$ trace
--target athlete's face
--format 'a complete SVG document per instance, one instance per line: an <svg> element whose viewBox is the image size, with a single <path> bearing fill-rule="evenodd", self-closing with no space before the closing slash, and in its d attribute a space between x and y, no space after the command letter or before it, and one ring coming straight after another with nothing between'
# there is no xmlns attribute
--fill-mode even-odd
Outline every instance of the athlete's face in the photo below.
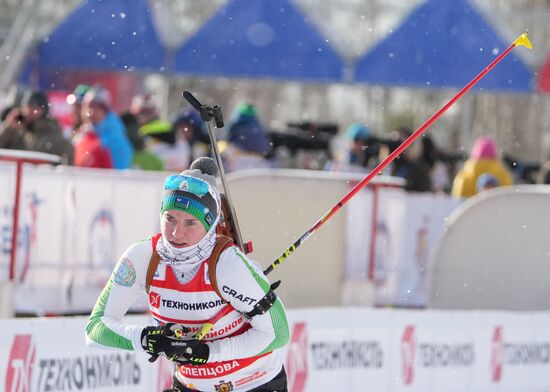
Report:
<svg viewBox="0 0 550 392"><path fill-rule="evenodd" d="M182 211L176 210L166 210L161 216L161 231L164 238L169 241L171 245L177 248L181 248L191 246L196 244L203 238L206 233L206 230L199 220L192 215Z"/></svg>

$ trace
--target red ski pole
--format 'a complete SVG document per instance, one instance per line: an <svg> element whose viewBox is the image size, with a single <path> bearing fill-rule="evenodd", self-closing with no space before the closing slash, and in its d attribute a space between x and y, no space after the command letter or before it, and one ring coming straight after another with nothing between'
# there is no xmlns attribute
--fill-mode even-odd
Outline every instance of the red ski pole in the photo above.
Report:
<svg viewBox="0 0 550 392"><path fill-rule="evenodd" d="M531 50L532 46L526 32L520 36L504 51L432 116L379 164L360 182L353 188L324 215L278 258L263 272L267 275L276 268L292 253L302 244L318 229L327 221L344 205L375 177L379 173L411 144L417 139L445 112L483 77L489 72L506 56L517 46L524 46ZM198 330L196 337L198 340L203 339L212 328L215 323L234 309L228 304Z"/></svg>
<svg viewBox="0 0 550 392"><path fill-rule="evenodd" d="M361 181L353 188L290 247L274 262L264 271L265 275L269 273L283 261L312 234L337 212L343 206L376 176L380 172L420 136L445 112L497 64L516 46L524 46L530 49L532 46L526 32L519 37L502 53L453 97L429 119L412 134L395 150L390 154Z"/></svg>

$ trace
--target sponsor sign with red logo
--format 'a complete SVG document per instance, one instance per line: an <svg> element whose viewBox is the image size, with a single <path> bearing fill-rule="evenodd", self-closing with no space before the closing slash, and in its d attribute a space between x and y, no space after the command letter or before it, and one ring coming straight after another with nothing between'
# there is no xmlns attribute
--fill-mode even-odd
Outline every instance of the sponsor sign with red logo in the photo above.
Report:
<svg viewBox="0 0 550 392"><path fill-rule="evenodd" d="M84 334L87 318L75 318L16 320L0 320L0 334L5 344L5 350L0 351L0 382L2 392L47 392L88 391L115 392L120 390L137 392L145 390L154 391L161 387L153 377L157 366L147 362L147 355L125 350L98 350L86 346ZM128 316L128 322L138 324L148 323L148 318L144 317Z"/></svg>
<svg viewBox="0 0 550 392"><path fill-rule="evenodd" d="M420 392L453 391L550 391L550 314L530 312L466 312L381 310L324 308L289 311L291 338L284 350L285 365L290 392L306 392L332 390L351 392L368 390L416 391ZM0 320L0 333L6 348L0 352L0 390L10 392L55 392L59 391L130 392L146 391L159 392L171 386L171 364L163 361L149 363L147 354L124 350L99 350L87 347L84 340L87 317L22 320ZM265 374L260 371L236 381L226 376L231 369L240 366L240 362L233 361L220 365L188 368L190 373L207 378L215 377L218 390L238 390ZM147 325L152 321L148 317L128 316L125 320L134 325Z"/></svg>
<svg viewBox="0 0 550 392"><path fill-rule="evenodd" d="M325 313L313 310L299 310L300 318L295 321L291 328L291 339L287 346L285 367L287 372L289 391L294 392L318 391L327 390L327 386L331 386L332 390L364 390L367 379L369 388L373 390L386 390L388 386L388 379L386 375L388 360L388 347L389 329L381 327L380 321L387 317L383 314L374 317L354 311L339 314L334 320L338 320L338 325L332 325L328 317L330 312Z"/></svg>
<svg viewBox="0 0 550 392"><path fill-rule="evenodd" d="M491 345L491 359L490 363L491 375L491 380L494 382L499 382L502 376L503 356L503 330L502 326L497 326L494 330Z"/></svg>
<svg viewBox="0 0 550 392"><path fill-rule="evenodd" d="M308 359L307 332L306 323L300 322L294 324L291 335L291 339L288 347L286 364L288 384L290 392L301 392L305 390L308 373Z"/></svg>
<svg viewBox="0 0 550 392"><path fill-rule="evenodd" d="M534 315L532 321L521 326L508 319L500 320L504 322L491 326L486 335L488 369L485 386L498 390L505 387L517 390L550 390L550 381L547 376L550 372L550 332L544 325L545 319L537 323L536 319L542 315ZM530 384L531 389L524 388ZM525 332L531 328L531 333Z"/></svg>
<svg viewBox="0 0 550 392"><path fill-rule="evenodd" d="M476 364L475 341L471 336L466 336L458 323L448 326L447 331L442 331L428 321L420 320L420 322L413 324L406 323L402 324L399 340L395 342L394 352L398 352L399 361L394 361L392 365L399 377L395 377L394 390L409 389L423 391L437 391L441 390L452 391L468 390L468 380ZM407 321L411 319L410 315L402 320ZM396 327L401 323L394 323Z"/></svg>
<svg viewBox="0 0 550 392"><path fill-rule="evenodd" d="M36 349L32 339L32 335L28 334L22 335L15 335L10 351L6 376L5 389L6 392L32 392L32 373L34 366L36 353Z"/></svg>
<svg viewBox="0 0 550 392"><path fill-rule="evenodd" d="M401 376L404 384L409 385L413 382L414 376L415 356L416 352L415 327L410 325L406 327L401 340Z"/></svg>

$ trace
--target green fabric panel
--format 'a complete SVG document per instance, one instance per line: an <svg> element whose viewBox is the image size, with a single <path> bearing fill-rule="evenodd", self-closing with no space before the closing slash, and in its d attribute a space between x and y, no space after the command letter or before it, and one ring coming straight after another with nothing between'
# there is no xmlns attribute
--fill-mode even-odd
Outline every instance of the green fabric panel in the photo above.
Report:
<svg viewBox="0 0 550 392"><path fill-rule="evenodd" d="M288 342L290 338L290 334L288 322L285 311L283 307L282 303L278 297L276 301L273 305L268 312L271 318L274 329L276 334L274 339L268 347L258 354L260 355L266 353L285 346Z"/></svg>
<svg viewBox="0 0 550 392"><path fill-rule="evenodd" d="M112 288L112 280L110 279L100 295L90 315L86 328L87 336L95 342L104 346L118 348L128 350L133 350L133 345L130 339L128 339L118 334L111 330L102 322L102 318L104 315L105 308Z"/></svg>
<svg viewBox="0 0 550 392"><path fill-rule="evenodd" d="M273 327L275 332L275 339L262 351L258 355L266 353L285 346L289 342L290 335L288 322L284 308L279 298L275 302L268 312L271 318ZM247 259L233 247L237 256L239 256L253 276L258 284L261 286L266 295L270 289L270 284L263 279L250 265Z"/></svg>

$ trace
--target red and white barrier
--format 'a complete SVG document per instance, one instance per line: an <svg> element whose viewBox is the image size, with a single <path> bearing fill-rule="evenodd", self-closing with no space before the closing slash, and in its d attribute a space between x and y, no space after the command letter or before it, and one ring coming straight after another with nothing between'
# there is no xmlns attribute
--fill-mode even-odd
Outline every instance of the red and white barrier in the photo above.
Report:
<svg viewBox="0 0 550 392"><path fill-rule="evenodd" d="M289 311L291 340L285 349L286 368L291 392L345 391L349 392L370 390L384 392L409 391L436 392L453 391L538 391L550 389L550 313L412 311L353 308L320 308ZM0 327L4 350L0 351L0 385L8 392L104 391L121 392L139 391L160 392L170 384L171 376L170 364L166 362L149 363L145 353L99 350L86 347L84 337L85 317L66 318L1 320ZM146 322L145 316L131 316L131 322Z"/></svg>
<svg viewBox="0 0 550 392"><path fill-rule="evenodd" d="M292 322L292 337L287 349L287 371L292 392L323 391L423 391L537 391L550 389L550 331L546 326L550 321L550 313L471 312L414 311L400 310L372 310L355 308L290 311Z"/></svg>
<svg viewBox="0 0 550 392"><path fill-rule="evenodd" d="M7 392L74 391L104 391L114 392L129 391L162 391L172 377L165 361L151 364L143 353L117 350L103 350L88 348L85 344L85 330L86 318L81 317L73 318L37 319L23 319L1 320L0 325L0 333L3 337L4 348L0 353L0 388ZM130 317L137 323L145 321L145 317Z"/></svg>

